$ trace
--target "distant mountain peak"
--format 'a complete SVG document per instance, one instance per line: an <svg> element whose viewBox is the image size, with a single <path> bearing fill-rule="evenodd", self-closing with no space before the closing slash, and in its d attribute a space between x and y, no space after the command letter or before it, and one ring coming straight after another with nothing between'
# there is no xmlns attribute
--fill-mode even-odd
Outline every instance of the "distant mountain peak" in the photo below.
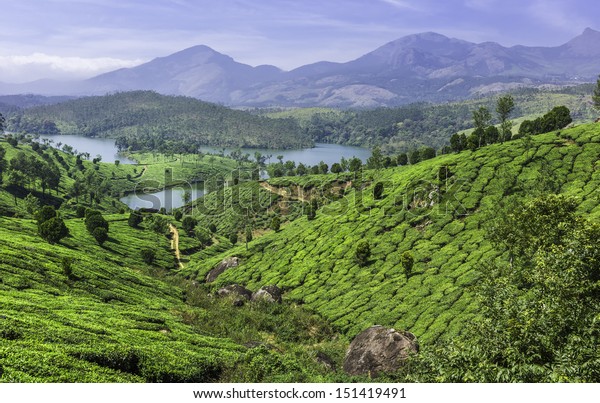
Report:
<svg viewBox="0 0 600 403"><path fill-rule="evenodd" d="M569 41L562 47L566 49L567 54L575 57L579 57L600 56L600 32L587 27L583 32L583 33Z"/></svg>

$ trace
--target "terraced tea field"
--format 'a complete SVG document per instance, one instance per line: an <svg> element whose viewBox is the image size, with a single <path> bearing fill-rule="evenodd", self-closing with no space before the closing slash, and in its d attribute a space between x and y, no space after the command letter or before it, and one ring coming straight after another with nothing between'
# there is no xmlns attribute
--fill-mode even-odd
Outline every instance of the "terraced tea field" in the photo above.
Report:
<svg viewBox="0 0 600 403"><path fill-rule="evenodd" d="M478 313L478 303L470 288L478 281L478 272L486 261L495 259L500 255L485 238L486 226L491 225L504 200L511 195L526 196L549 192L557 192L577 197L580 202L579 211L593 220L600 217L599 191L600 187L600 124L586 124L574 128L485 147L478 150L446 155L414 165L377 171L365 171L340 200L334 200L319 209L315 220L309 221L305 217L294 220L277 233L271 233L251 242L248 252L243 246L197 259L192 258L182 273L201 280L222 258L239 255L243 263L218 277L216 286L237 283L256 289L265 284L275 284L286 289L285 298L314 309L340 329L350 338L373 324L389 325L413 332L424 345L457 335ZM353 257L357 242L364 239L369 240L372 252L368 266L360 267ZM400 256L409 250L416 259L412 274L407 278L400 263ZM384 183L384 194L380 200L373 199L373 188L376 182ZM284 178L290 184L298 178ZM281 184L281 178L273 184Z"/></svg>

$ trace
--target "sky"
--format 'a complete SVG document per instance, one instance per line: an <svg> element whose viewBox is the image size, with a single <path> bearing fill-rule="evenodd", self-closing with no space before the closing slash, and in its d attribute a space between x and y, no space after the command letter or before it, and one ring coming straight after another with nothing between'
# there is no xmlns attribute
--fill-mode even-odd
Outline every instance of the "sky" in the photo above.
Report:
<svg viewBox="0 0 600 403"><path fill-rule="evenodd" d="M85 78L123 67L129 67L197 45L206 45L243 63L253 65L270 64L286 70L322 60L342 62L353 60L391 41L407 35L425 32L435 32L451 37L478 43L492 40L508 47L518 44L530 46L558 46L578 35L587 27L600 31L600 2L596 0L21 0L2 2L0 9L0 82L25 82L45 78L64 80Z"/></svg>

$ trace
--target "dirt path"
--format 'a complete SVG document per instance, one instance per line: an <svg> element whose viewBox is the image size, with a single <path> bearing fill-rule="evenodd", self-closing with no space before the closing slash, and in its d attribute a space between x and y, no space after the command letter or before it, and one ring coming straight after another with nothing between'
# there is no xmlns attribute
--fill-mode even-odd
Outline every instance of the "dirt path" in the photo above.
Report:
<svg viewBox="0 0 600 403"><path fill-rule="evenodd" d="M309 202L310 200L306 198L302 195L299 195L295 196L291 194L288 194L288 192L286 189L275 187L271 185L266 182L260 182L260 186L269 191L285 198L294 199L299 200L303 202Z"/></svg>
<svg viewBox="0 0 600 403"><path fill-rule="evenodd" d="M175 256L178 263L180 269L184 268L183 263L182 265L179 246L179 233L177 229L174 225L170 224L169 223L169 228L172 235L171 242L171 249L175 251Z"/></svg>

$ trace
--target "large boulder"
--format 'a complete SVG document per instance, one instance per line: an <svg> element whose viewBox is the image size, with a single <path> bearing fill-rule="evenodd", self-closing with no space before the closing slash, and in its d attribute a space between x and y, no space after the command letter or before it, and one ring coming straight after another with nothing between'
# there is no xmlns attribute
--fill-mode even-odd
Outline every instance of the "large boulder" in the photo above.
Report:
<svg viewBox="0 0 600 403"><path fill-rule="evenodd" d="M282 303L282 292L280 288L274 285L262 286L258 291L253 294L251 300L254 302L260 301L274 303Z"/></svg>
<svg viewBox="0 0 600 403"><path fill-rule="evenodd" d="M217 296L225 298L231 298L233 301L233 305L240 306L251 299L253 293L241 285L233 284L222 288L217 291Z"/></svg>
<svg viewBox="0 0 600 403"><path fill-rule="evenodd" d="M233 267L237 267L239 264L239 257L228 257L222 261L212 270L206 275L205 281L208 283L215 281L219 275L220 275L225 271Z"/></svg>
<svg viewBox="0 0 600 403"><path fill-rule="evenodd" d="M405 331L399 331L381 326L373 326L358 334L351 343L345 357L343 368L346 373L350 375L368 375L374 377L380 372L393 372L399 369L404 363L409 356L418 353L419 347L416 338L412 333Z"/></svg>

